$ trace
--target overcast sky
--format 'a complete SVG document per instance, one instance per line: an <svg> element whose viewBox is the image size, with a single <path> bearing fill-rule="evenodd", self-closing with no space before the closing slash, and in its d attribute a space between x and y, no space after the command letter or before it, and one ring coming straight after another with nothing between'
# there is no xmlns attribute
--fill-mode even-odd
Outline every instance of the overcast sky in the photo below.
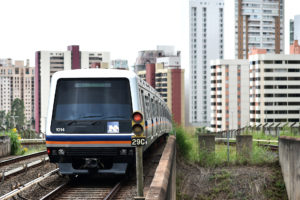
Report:
<svg viewBox="0 0 300 200"><path fill-rule="evenodd" d="M82 51L109 51L112 59L120 58L129 60L129 65L133 65L138 51L143 50L155 49L157 45L174 45L177 50L182 50L182 67L188 67L188 41L189 25L188 0L50 0L0 0L0 10L1 25L0 36L0 58L11 58L15 60L24 60L29 58L31 62L31 66L34 66L34 52L40 50L55 50L62 51L66 50L68 45L79 44ZM224 13L225 19L225 40L225 59L234 58L234 0L224 0L225 4L225 9ZM285 7L285 47L288 51L289 31L289 20L295 15L300 13L300 0L286 0Z"/></svg>

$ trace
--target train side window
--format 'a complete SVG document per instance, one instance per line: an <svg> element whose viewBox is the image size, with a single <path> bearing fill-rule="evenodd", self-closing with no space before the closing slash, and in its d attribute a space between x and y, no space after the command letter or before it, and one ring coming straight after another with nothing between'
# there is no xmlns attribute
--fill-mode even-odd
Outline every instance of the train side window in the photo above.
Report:
<svg viewBox="0 0 300 200"><path fill-rule="evenodd" d="M140 89L140 97L141 107L142 111L141 111L145 116L145 105L144 98L144 94L143 90Z"/></svg>
<svg viewBox="0 0 300 200"><path fill-rule="evenodd" d="M151 114L151 117L152 119L155 114L154 113L155 110L154 107L153 98L151 98L151 112L150 110Z"/></svg>
<svg viewBox="0 0 300 200"><path fill-rule="evenodd" d="M148 119L149 117L149 98L146 94L142 97L144 97L145 105L145 119Z"/></svg>

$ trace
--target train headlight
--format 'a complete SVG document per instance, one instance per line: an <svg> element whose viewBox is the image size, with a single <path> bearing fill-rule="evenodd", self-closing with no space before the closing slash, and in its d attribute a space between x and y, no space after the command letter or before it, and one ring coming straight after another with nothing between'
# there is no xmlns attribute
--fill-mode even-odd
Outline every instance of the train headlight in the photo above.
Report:
<svg viewBox="0 0 300 200"><path fill-rule="evenodd" d="M144 131L143 124L144 126L144 122L143 115L139 112L137 111L132 114L132 132L136 135L142 135Z"/></svg>
<svg viewBox="0 0 300 200"><path fill-rule="evenodd" d="M65 155L65 151L63 149L59 149L58 151L58 155Z"/></svg>

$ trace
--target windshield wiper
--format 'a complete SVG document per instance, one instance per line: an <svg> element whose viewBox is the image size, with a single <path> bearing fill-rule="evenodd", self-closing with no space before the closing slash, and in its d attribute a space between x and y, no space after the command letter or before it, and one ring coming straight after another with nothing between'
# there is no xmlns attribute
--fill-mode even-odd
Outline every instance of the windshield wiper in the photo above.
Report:
<svg viewBox="0 0 300 200"><path fill-rule="evenodd" d="M81 116L80 118L85 118L83 119L88 118L99 118L99 117L103 118L103 115L89 115L85 116Z"/></svg>
<svg viewBox="0 0 300 200"><path fill-rule="evenodd" d="M108 116L104 118L109 118L107 119L112 118L117 118L126 119L126 117L125 116L121 116L115 115L117 116Z"/></svg>
<svg viewBox="0 0 300 200"><path fill-rule="evenodd" d="M73 124L78 122L74 120L73 120L69 122L68 121L67 126L69 126Z"/></svg>

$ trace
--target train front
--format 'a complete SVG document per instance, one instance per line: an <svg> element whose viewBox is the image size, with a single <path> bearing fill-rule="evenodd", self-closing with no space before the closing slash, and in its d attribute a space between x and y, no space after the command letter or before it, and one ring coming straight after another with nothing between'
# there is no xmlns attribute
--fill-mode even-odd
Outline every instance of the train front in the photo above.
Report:
<svg viewBox="0 0 300 200"><path fill-rule="evenodd" d="M80 70L74 70L68 74L63 72L53 77L49 104L48 117L47 121L49 125L46 134L46 142L48 154L51 162L58 163L61 174L86 174L90 173L111 174L124 174L134 158L134 150L131 146L131 126L132 102L130 82L130 78L117 76L115 77L105 76L106 71L99 72L95 70L91 75L89 70L87 75L78 76ZM96 77L96 72L104 74L104 76Z"/></svg>

